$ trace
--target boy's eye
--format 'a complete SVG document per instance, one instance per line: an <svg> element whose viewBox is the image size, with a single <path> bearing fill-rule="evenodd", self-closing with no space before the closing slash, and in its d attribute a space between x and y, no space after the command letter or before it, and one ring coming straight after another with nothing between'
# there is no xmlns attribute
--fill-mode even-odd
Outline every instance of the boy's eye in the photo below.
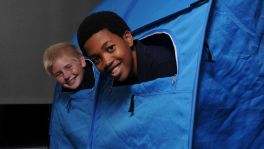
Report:
<svg viewBox="0 0 264 149"><path fill-rule="evenodd" d="M111 45L106 48L107 52L111 53L112 52L114 51L115 47L114 43L113 45Z"/></svg>
<svg viewBox="0 0 264 149"><path fill-rule="evenodd" d="M55 77L57 78L62 76L62 72L57 72L59 73L55 73L54 76Z"/></svg>
<svg viewBox="0 0 264 149"><path fill-rule="evenodd" d="M69 71L70 70L72 70L72 65L68 64L70 65L66 65L65 68L65 69Z"/></svg>

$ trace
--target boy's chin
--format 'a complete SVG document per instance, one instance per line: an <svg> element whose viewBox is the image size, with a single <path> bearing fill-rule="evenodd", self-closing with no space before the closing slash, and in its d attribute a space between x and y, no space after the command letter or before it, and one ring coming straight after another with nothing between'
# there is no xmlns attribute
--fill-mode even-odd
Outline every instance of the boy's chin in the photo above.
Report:
<svg viewBox="0 0 264 149"><path fill-rule="evenodd" d="M119 76L114 76L110 74L109 74L114 80L119 81L121 81L119 82L127 80L128 77L129 76L124 73L120 73L120 74L117 75Z"/></svg>
<svg viewBox="0 0 264 149"><path fill-rule="evenodd" d="M80 85L76 84L78 85L65 86L63 87L73 90L77 89Z"/></svg>

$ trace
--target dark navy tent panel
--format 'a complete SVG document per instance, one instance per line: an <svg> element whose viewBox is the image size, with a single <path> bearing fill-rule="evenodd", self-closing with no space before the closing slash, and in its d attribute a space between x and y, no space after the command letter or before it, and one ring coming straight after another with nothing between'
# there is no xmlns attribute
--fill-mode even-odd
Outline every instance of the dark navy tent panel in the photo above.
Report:
<svg viewBox="0 0 264 149"><path fill-rule="evenodd" d="M125 1L119 0L114 1L109 0L105 0L98 6L92 11L94 12L104 10L114 11L124 18L129 25L132 31L147 24L151 23L155 21L163 18L172 14L176 12L178 12L186 8L190 7L191 4L197 2L196 0L183 0L171 1L167 1L161 4L162 1L158 0L143 0L145 1L137 0L130 0L123 2ZM201 0L202 2L207 0Z"/></svg>
<svg viewBox="0 0 264 149"><path fill-rule="evenodd" d="M180 11L191 6L189 5L193 2L195 2L195 0L189 1L184 0L172 1L165 1L167 2L161 5L161 0L143 1L137 0L139 1L135 2L133 7L132 8L131 10L129 7L129 13L125 19L126 19L132 30L134 30L147 24L151 23L155 21L163 18L172 14ZM170 8L174 7L173 8L173 9Z"/></svg>

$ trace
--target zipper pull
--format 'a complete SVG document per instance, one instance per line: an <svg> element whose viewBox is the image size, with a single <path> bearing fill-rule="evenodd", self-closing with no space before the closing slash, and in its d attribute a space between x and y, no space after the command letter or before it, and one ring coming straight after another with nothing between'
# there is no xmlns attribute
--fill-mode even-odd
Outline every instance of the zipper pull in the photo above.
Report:
<svg viewBox="0 0 264 149"><path fill-rule="evenodd" d="M131 114L130 116L133 116L134 114L134 95L131 95L130 100L130 104L128 112L132 113Z"/></svg>

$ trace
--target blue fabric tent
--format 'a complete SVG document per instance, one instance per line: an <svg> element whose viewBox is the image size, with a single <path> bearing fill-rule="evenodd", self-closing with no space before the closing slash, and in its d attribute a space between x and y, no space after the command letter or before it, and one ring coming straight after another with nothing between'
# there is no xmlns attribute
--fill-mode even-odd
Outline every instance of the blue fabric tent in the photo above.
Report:
<svg viewBox="0 0 264 149"><path fill-rule="evenodd" d="M249 1L250 0L242 1L233 0L229 1L220 1L214 1L212 6L205 39L206 45L204 51L204 58L201 62L201 66L197 99L196 114L196 119L193 142L194 148L226 148L239 149L250 148L255 149L264 148L264 86L263 69L264 59L263 55L264 49L263 45L264 21L264 2L259 0Z"/></svg>
<svg viewBox="0 0 264 149"><path fill-rule="evenodd" d="M264 81L263 77L264 69L264 42L263 38L264 24L264 2L257 0L252 1L246 0L215 0L189 0L167 1L153 0L149 1L129 0L125 1L119 0L112 1L105 0L92 11L110 10L115 12L125 19L137 39L150 41L154 37L158 37L158 43L165 44L171 44L175 50L178 72L177 76L164 78L130 86L112 87L110 78L103 79L99 91L93 123L94 127L91 133L92 135L90 148L100 149L105 148L125 149L132 148L170 149L175 148L185 149L190 148L264 148L263 142L264 138ZM128 111L132 95L135 101L135 111L132 116Z"/></svg>

